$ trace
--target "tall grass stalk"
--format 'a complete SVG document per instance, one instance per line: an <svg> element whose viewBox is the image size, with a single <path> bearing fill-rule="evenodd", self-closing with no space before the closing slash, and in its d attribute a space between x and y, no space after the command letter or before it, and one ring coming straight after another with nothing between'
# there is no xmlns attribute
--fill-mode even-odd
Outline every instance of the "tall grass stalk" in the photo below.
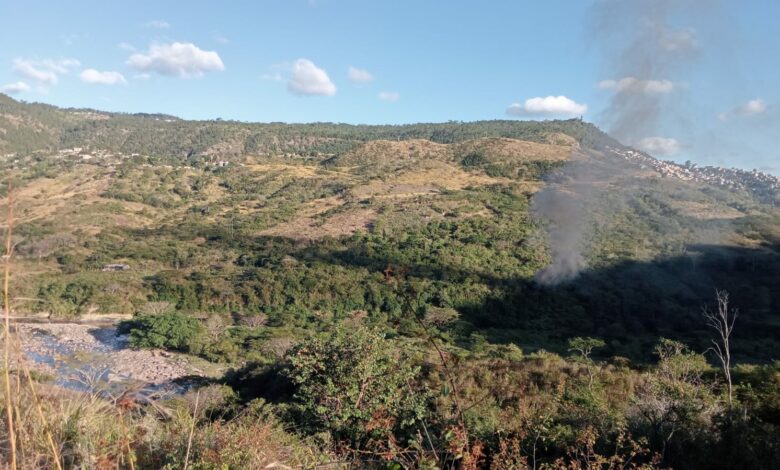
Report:
<svg viewBox="0 0 780 470"><path fill-rule="evenodd" d="M10 325L10 314L9 283L11 268L12 242L12 235L14 219L13 208L13 189L9 180L8 187L8 209L5 248L4 273L3 286L4 332L3 369L6 412L6 419L8 430L10 461L10 466L12 470L17 470L16 430L14 420L14 408L11 390L11 384L9 372L9 359L11 338Z"/></svg>

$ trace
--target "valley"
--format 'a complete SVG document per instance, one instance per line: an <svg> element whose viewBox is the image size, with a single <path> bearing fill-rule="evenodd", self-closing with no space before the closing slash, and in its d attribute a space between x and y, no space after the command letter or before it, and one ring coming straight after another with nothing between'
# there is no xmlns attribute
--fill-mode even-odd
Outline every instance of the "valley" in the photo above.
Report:
<svg viewBox="0 0 780 470"><path fill-rule="evenodd" d="M756 392L765 401L775 397L780 343L780 194L777 178L763 173L675 164L626 147L584 120L508 121L382 126L253 124L65 109L13 101L0 95L0 163L4 176L0 206L7 207L12 195L15 213L9 302L14 316L35 316L51 323L16 325L23 351L50 397L69 392L103 404L105 390L135 402L126 415L135 427L133 455L149 469L180 461L186 420L207 406L194 429L201 459L217 462L235 435L266 434L284 460L303 467L333 458L366 464L375 457L413 467L440 458L468 469L468 458L492 463L526 458L528 444L547 436L538 456L549 463L572 457L585 431L594 433L598 450L623 463L635 457L649 468L663 449L665 462L679 464L690 451L707 463L709 442L695 430L706 421L714 440L728 434L711 416L730 413L716 363L706 352L714 335L701 314L723 291L739 314L732 347L739 397L763 425L743 437L771 454L777 447L761 433L776 433L772 412L750 401ZM269 462L256 443L236 451L232 468ZM654 428L679 433L680 441L660 441ZM155 435L176 452L161 452L149 442ZM638 439L613 451L627 429ZM98 329L77 322L102 318L111 321ZM565 272L547 276L552 265ZM470 445L485 446L480 457Z"/></svg>

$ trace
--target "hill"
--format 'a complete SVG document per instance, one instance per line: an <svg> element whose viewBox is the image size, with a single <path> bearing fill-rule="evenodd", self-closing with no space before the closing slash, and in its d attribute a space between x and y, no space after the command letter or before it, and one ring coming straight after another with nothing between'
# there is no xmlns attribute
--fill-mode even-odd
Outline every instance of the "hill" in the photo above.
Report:
<svg viewBox="0 0 780 470"><path fill-rule="evenodd" d="M69 465L110 462L118 468L132 460L138 468L178 468L189 458L199 468L309 467L326 462L369 468L530 468L529 462L575 468L635 465L639 468L775 468L778 461L778 360L780 350L780 181L759 172L666 163L622 144L583 121L511 121L373 126L188 121L159 114L131 115L17 102L0 95L0 205L6 206L12 184L16 213L11 303L14 313L62 320L127 318L117 328L131 347L147 349L150 368L172 363L184 382L131 385L116 402L105 399L118 384L81 379L89 390L66 393L45 383L46 373L66 363L73 367L95 360L87 351L53 358L36 376L47 393L37 402L20 393L17 415L33 417L33 407L44 407L48 426L22 426L25 459L49 455L48 438L57 443ZM719 364L708 364L712 335L701 308L715 308L715 289L729 291L729 306L740 310L732 341L734 389L724 384ZM28 328L40 343L64 341L41 328ZM169 399L156 393L163 384L178 391ZM95 351L107 353L95 332Z"/></svg>
<svg viewBox="0 0 780 470"><path fill-rule="evenodd" d="M778 357L777 281L779 232L777 180L758 173L736 172L717 179L698 178L696 170L661 161L621 145L591 125L578 120L539 122L511 121L383 126L251 124L218 121L192 122L156 115L128 115L21 103L1 97L2 167L18 180L18 263L15 285L22 297L41 300L14 305L19 313L36 311L62 317L101 313L134 313L152 302L166 302L178 310L204 315L228 315L233 322L254 315L268 316L270 324L305 328L363 311L384 322L400 308L381 278L388 267L404 267L431 308L453 308L462 320L452 333L466 341L472 334L486 335L491 341L514 342L527 349L559 349L571 335L585 334L609 338L609 353L644 359L659 334L696 342L703 332L698 312L716 287L730 286L752 337L738 346L738 353L756 360ZM561 222L531 211L538 190L555 187L582 203L566 232L582 232L575 251L583 253L583 274L574 282L540 289L533 276L556 256L546 231ZM746 263L755 267L747 274L721 268ZM127 272L103 272L109 264L127 264ZM603 306L601 298L621 299ZM674 268L688 263L694 270Z"/></svg>

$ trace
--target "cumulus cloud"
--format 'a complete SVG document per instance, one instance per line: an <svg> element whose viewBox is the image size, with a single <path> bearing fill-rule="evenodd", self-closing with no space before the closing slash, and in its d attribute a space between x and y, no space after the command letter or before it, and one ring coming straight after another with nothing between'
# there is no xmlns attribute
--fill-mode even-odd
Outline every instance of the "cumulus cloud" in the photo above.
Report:
<svg viewBox="0 0 780 470"><path fill-rule="evenodd" d="M355 83L364 83L372 81L375 77L370 72L364 69L361 69L351 66L348 69L348 79Z"/></svg>
<svg viewBox="0 0 780 470"><path fill-rule="evenodd" d="M170 44L156 44L149 47L148 53L138 53L131 55L126 63L140 72L152 72L164 75L177 76L186 78L202 76L206 72L224 70L224 65L217 52L203 50L191 43L174 42Z"/></svg>
<svg viewBox="0 0 780 470"><path fill-rule="evenodd" d="M643 80L632 77L626 77L618 80L604 80L596 84L598 88L603 89L614 90L619 93L627 92L632 93L663 94L675 91L679 86L670 80Z"/></svg>
<svg viewBox="0 0 780 470"><path fill-rule="evenodd" d="M307 59L302 58L295 61L292 66L290 79L288 80L287 87L290 92L300 96L311 95L331 96L336 94L337 88L330 79L326 72Z"/></svg>
<svg viewBox="0 0 780 470"><path fill-rule="evenodd" d="M22 77L33 80L45 85L54 85L58 83L59 76L68 73L69 69L80 65L79 61L75 59L66 59L54 60L50 59L40 60L35 60L18 58L13 61L12 70Z"/></svg>
<svg viewBox="0 0 780 470"><path fill-rule="evenodd" d="M641 150L650 154L663 156L676 154L681 150L681 146L680 142L673 138L661 137L647 137L642 139L635 143L635 146Z"/></svg>
<svg viewBox="0 0 780 470"><path fill-rule="evenodd" d="M739 117L744 117L757 115L765 113L767 111L768 107L767 103L762 99L756 98L736 107L729 111L720 113L717 117L724 122L734 116Z"/></svg>
<svg viewBox="0 0 780 470"><path fill-rule="evenodd" d="M528 99L523 103L513 103L507 109L507 114L516 116L533 115L566 116L583 115L587 110L587 105L577 103L572 99L562 96L557 96L537 97Z"/></svg>
<svg viewBox="0 0 780 470"><path fill-rule="evenodd" d="M760 114L765 112L767 108L766 103L761 99L755 99L749 101L745 104L737 108L737 112L742 115L747 115Z"/></svg>
<svg viewBox="0 0 780 470"><path fill-rule="evenodd" d="M20 81L16 82L7 84L0 87L0 92L8 94L17 94L23 92L29 91L30 87L27 83Z"/></svg>
<svg viewBox="0 0 780 470"><path fill-rule="evenodd" d="M152 20L145 23L145 27L155 29L166 29L170 27L170 23L166 21L162 20Z"/></svg>
<svg viewBox="0 0 780 470"><path fill-rule="evenodd" d="M400 94L397 92L381 92L377 95L380 100L392 102L398 101L400 98Z"/></svg>
<svg viewBox="0 0 780 470"><path fill-rule="evenodd" d="M125 84L126 82L125 78L121 73L112 71L104 71L102 72L95 69L85 69L80 73L80 78L83 82L93 84L101 84L108 85Z"/></svg>

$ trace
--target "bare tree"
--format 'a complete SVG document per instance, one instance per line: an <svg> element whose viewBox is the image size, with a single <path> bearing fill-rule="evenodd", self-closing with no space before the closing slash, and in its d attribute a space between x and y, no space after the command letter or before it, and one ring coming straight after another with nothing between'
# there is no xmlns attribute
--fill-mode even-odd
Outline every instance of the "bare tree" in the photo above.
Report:
<svg viewBox="0 0 780 470"><path fill-rule="evenodd" d="M229 327L229 323L227 319L222 316L218 314L214 314L207 317L205 324L206 328L210 336L216 341Z"/></svg>
<svg viewBox="0 0 780 470"><path fill-rule="evenodd" d="M730 367L731 358L730 349L730 339L738 313L738 309L729 309L729 295L727 291L716 289L717 311L712 311L707 305L703 309L703 314L707 324L717 332L719 337L711 340L714 347L707 349L713 351L719 360L721 364L728 388L728 395L729 405L732 406L733 396L733 388Z"/></svg>
<svg viewBox="0 0 780 470"><path fill-rule="evenodd" d="M264 313L255 313L257 314L247 315L241 317L241 322L245 325L251 328L257 328L266 325L268 321L268 316Z"/></svg>
<svg viewBox="0 0 780 470"><path fill-rule="evenodd" d="M140 313L148 315L160 315L168 312L172 310L173 306L172 302L164 301L150 301L143 305L141 309L140 308Z"/></svg>

